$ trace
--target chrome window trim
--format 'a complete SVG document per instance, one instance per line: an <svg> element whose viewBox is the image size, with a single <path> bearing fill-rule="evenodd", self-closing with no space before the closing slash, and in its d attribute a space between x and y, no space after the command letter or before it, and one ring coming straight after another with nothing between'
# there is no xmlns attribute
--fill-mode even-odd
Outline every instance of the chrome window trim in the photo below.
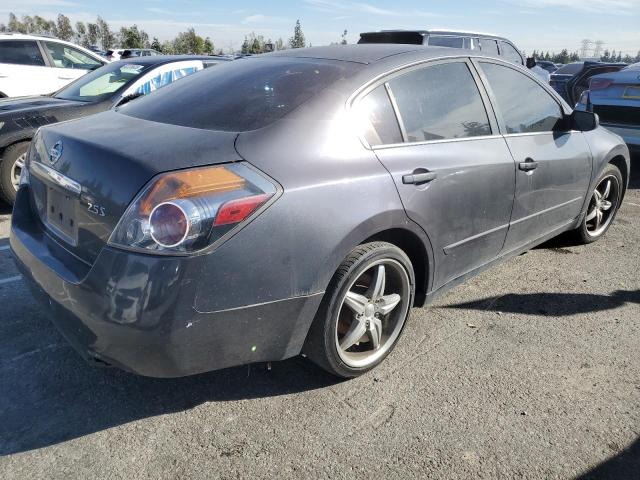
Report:
<svg viewBox="0 0 640 480"><path fill-rule="evenodd" d="M396 118L396 120L400 129L401 135L404 143L406 143L408 138L406 130L403 119L399 114L399 110L395 96L388 82L386 82L383 84L386 91Z"/></svg>
<svg viewBox="0 0 640 480"><path fill-rule="evenodd" d="M493 134L491 135L478 136L470 137L458 138L434 140L430 140L417 142L407 142L390 144L378 145L371 148L377 150L378 150L402 147L409 147L426 145L437 144L442 144L458 142L472 141L479 140L497 139L501 139L504 137L499 134Z"/></svg>

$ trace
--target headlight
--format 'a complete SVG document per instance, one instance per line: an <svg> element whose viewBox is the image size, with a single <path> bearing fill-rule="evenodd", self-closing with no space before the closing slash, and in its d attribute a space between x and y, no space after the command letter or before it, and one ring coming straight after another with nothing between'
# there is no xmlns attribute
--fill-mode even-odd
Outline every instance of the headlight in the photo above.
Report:
<svg viewBox="0 0 640 480"><path fill-rule="evenodd" d="M130 205L113 232L109 241L110 245L149 253L172 254L186 254L201 251L216 242L253 218L277 193L276 184L242 162L220 166L210 166L160 174L149 183Z"/></svg>

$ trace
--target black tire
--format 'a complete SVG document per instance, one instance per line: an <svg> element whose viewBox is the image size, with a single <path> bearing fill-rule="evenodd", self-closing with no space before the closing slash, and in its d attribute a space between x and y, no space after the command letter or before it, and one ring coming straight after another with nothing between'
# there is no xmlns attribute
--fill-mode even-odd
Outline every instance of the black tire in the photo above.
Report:
<svg viewBox="0 0 640 480"><path fill-rule="evenodd" d="M611 206L606 218L606 222L600 229L594 229L593 220L589 220L589 213L592 212L595 205L595 190L589 193L589 204L585 213L581 221L580 226L571 232L574 241L579 244L588 244L596 241L603 237L610 227L617 214L624 191L625 186L623 182L623 178L619 169L614 164L608 164L603 170L596 183L596 190L602 190L603 181L611 179L612 191L610 195Z"/></svg>
<svg viewBox="0 0 640 480"><path fill-rule="evenodd" d="M334 275L331 281L305 341L303 353L317 365L338 377L351 378L364 374L377 366L389 355L397 343L407 319L414 300L415 290L415 280L413 267L409 258L402 250L392 244L384 242L373 242L358 246L346 257ZM338 352L338 323L345 296L350 288L355 288L354 282L360 279L372 269L377 268L381 262L389 262L400 273L402 268L406 273L407 286L401 291L406 292L406 297L400 300L397 313L393 313L397 318L394 322L394 335L390 335L384 345L385 351L369 365L358 367L351 366L345 363ZM383 322L390 322L390 317L385 317Z"/></svg>
<svg viewBox="0 0 640 480"><path fill-rule="evenodd" d="M12 206L16 197L16 190L12 182L12 168L18 158L27 151L30 142L20 142L10 146L5 149L0 162L0 197Z"/></svg>

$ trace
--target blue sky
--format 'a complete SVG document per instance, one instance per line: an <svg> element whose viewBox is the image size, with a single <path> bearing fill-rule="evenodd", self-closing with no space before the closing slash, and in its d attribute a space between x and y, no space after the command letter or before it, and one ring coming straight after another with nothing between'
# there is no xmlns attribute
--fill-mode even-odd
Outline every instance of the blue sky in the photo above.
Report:
<svg viewBox="0 0 640 480"><path fill-rule="evenodd" d="M246 34L252 31L274 40L281 36L285 41L292 33L295 20L300 19L308 42L318 45L338 41L343 30L347 28L349 42L356 42L358 32L390 28L455 28L502 34L510 38L522 49L530 53L534 49L558 51L563 48L577 50L582 39L603 40L606 48L634 55L640 50L640 0L485 0L481 2L464 0L451 1L407 0L363 1L315 0L238 1L173 0L3 0L0 4L0 20L5 22L10 10L19 15L39 15L53 18L59 11L74 20L92 21L98 13L116 29L123 25L135 23L153 36L166 40L192 25L201 36L210 36L216 46L226 49L238 48Z"/></svg>

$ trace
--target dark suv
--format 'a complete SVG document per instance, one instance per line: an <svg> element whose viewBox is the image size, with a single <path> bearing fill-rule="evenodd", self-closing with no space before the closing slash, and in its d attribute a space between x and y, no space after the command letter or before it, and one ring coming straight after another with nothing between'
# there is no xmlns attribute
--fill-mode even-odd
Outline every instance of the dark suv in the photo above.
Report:
<svg viewBox="0 0 640 480"><path fill-rule="evenodd" d="M472 50L480 50L484 53L502 56L506 60L521 65L525 65L525 60L523 56L510 40L500 36L462 31L444 30L385 30L383 31L361 33L358 43L363 44L374 43L412 44L456 48L462 48Z"/></svg>

